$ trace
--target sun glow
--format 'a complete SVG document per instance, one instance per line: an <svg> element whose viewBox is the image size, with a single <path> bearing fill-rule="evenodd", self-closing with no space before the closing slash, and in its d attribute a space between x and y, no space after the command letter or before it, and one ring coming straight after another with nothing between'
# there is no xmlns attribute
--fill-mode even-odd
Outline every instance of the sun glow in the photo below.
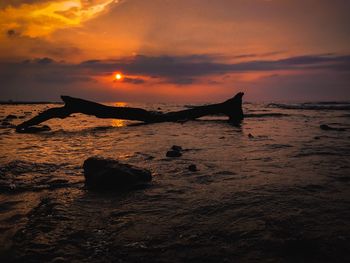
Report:
<svg viewBox="0 0 350 263"><path fill-rule="evenodd" d="M115 76L116 81L117 80L121 80L123 77L124 76L120 73L116 73Z"/></svg>

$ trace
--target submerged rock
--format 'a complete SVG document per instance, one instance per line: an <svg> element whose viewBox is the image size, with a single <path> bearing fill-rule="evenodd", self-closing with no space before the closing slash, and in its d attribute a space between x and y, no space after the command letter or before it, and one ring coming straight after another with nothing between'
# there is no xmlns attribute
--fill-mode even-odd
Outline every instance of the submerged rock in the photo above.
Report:
<svg viewBox="0 0 350 263"><path fill-rule="evenodd" d="M181 152L183 150L181 146L175 145L174 144L171 148L171 150L177 151Z"/></svg>
<svg viewBox="0 0 350 263"><path fill-rule="evenodd" d="M181 157L182 155L183 154L179 151L172 150L168 151L167 150L166 157Z"/></svg>
<svg viewBox="0 0 350 263"><path fill-rule="evenodd" d="M1 125L4 126L11 126L12 124L10 122L6 121L2 121Z"/></svg>
<svg viewBox="0 0 350 263"><path fill-rule="evenodd" d="M150 171L138 167L132 166L128 164L123 164L116 160L99 157L91 157L85 160L83 165L85 180L85 184L88 189L96 190L113 189L129 189L135 187L135 186L144 184L152 180L152 176Z"/></svg>
<svg viewBox="0 0 350 263"><path fill-rule="evenodd" d="M198 171L198 169L196 165L194 164L192 164L188 166L188 170L192 172L194 172Z"/></svg>
<svg viewBox="0 0 350 263"><path fill-rule="evenodd" d="M5 120L10 120L19 118L15 115L10 114L10 115L7 116L3 119Z"/></svg>
<svg viewBox="0 0 350 263"><path fill-rule="evenodd" d="M344 131L347 129L343 128L338 128L332 127L328 125L324 124L322 124L321 126L320 124L320 129L325 130L329 130L340 131Z"/></svg>
<svg viewBox="0 0 350 263"><path fill-rule="evenodd" d="M181 146L175 145L174 144L168 152L167 150L166 156L169 157L178 157L182 156L182 150L183 150Z"/></svg>
<svg viewBox="0 0 350 263"><path fill-rule="evenodd" d="M39 126L33 126L22 128L18 128L15 130L19 133L36 133L46 131L50 131L51 129L50 127L46 125L41 125L43 126L37 125Z"/></svg>

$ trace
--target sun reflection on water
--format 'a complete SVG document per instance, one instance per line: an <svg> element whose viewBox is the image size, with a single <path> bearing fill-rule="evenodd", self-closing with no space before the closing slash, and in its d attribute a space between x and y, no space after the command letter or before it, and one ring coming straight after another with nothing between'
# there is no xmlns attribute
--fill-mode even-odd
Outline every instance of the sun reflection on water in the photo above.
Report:
<svg viewBox="0 0 350 263"><path fill-rule="evenodd" d="M127 103L125 102L115 102L114 105L118 107L126 107L127 105Z"/></svg>
<svg viewBox="0 0 350 263"><path fill-rule="evenodd" d="M112 126L115 127L122 127L126 126L126 122L125 120L117 119L113 119L112 122Z"/></svg>
<svg viewBox="0 0 350 263"><path fill-rule="evenodd" d="M118 119L113 119L112 122L112 126L115 127L122 127L126 126L126 120ZM113 106L120 107L126 107L127 105L127 103L125 102L117 102L113 103L115 105Z"/></svg>

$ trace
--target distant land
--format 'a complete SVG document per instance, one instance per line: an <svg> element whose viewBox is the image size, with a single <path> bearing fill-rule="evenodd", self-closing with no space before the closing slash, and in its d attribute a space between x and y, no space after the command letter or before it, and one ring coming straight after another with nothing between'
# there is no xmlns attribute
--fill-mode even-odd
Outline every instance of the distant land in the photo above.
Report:
<svg viewBox="0 0 350 263"><path fill-rule="evenodd" d="M5 101L0 101L0 105L14 105L31 104L29 105L38 104L63 104L63 102L58 102L42 101L16 101L9 100Z"/></svg>

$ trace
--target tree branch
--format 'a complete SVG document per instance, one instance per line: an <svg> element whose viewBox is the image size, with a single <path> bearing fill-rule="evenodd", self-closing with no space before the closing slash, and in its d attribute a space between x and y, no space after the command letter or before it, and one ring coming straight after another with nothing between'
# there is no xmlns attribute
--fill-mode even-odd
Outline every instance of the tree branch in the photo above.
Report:
<svg viewBox="0 0 350 263"><path fill-rule="evenodd" d="M52 108L44 111L31 119L20 124L15 128L19 132L25 132L27 128L41 123L53 118L65 118L74 113L81 113L95 116L99 118L110 118L142 121L148 123L185 121L194 119L209 115L224 114L228 116L230 122L237 123L241 122L243 120L242 99L244 93L241 92L236 94L233 98L221 103L197 107L190 109L173 112L165 113L144 110L140 108L122 107L118 107L108 106L94 102L62 95L61 98L66 104L62 107Z"/></svg>

